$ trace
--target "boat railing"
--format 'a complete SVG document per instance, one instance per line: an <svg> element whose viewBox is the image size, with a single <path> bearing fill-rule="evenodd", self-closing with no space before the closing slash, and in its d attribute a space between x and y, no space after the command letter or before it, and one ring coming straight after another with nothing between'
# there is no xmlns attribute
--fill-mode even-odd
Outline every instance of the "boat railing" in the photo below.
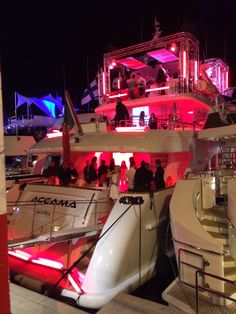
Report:
<svg viewBox="0 0 236 314"><path fill-rule="evenodd" d="M201 277L201 279L206 277L210 277L218 280L219 281L223 281L223 282L235 287L236 289L236 282L219 276L209 273L208 273L203 270L200 269L196 271L195 278L195 285L196 293L195 297L196 301L196 314L200 313L199 310L199 291L204 291L209 293L223 298L223 299L227 299L231 301L236 302L236 299L223 292L220 292L210 288L208 285L202 284L199 283L199 277Z"/></svg>
<svg viewBox="0 0 236 314"><path fill-rule="evenodd" d="M186 249L180 248L178 252L178 260L179 278L180 282L181 282L191 287L194 287L194 285L188 282L184 281L184 280L182 277L182 271L181 273L182 266L189 267L187 268L192 268L196 270L200 270L205 271L205 267L210 264L208 262L203 255ZM190 255L199 258L201 265L200 267L194 265L182 260L183 255ZM205 279L203 275L202 280L202 284L205 285Z"/></svg>
<svg viewBox="0 0 236 314"><path fill-rule="evenodd" d="M107 210L98 210L98 205L107 203L109 202L101 202L93 199L94 195L90 200L82 201L74 201L79 205L88 205L82 218L81 216L81 212L77 214L70 213L56 210L57 205L53 205L50 210L51 214L51 219L47 221L39 226L37 226L37 218L38 220L37 211L41 212L40 211L40 205L45 206L45 204L40 204L33 202L27 201L23 201L19 202L15 205L8 203L8 207L11 206L13 207L13 212L15 211L18 213L22 210L26 211L26 215L32 215L31 228L29 232L24 235L24 238L32 239L43 234L47 234L49 241L58 233L68 231L68 228L72 229L79 228L75 226L75 222L82 219L81 223L81 227L85 227L84 226L89 213L90 217L90 226L92 222L94 226L100 225L103 217L107 216ZM11 236L13 240L18 240L14 235L15 231L14 226L15 215L14 217L14 213L9 219L9 224L11 227ZM93 203L94 207L92 212L89 212ZM62 221L62 227L59 226ZM42 215L44 210L42 207Z"/></svg>
<svg viewBox="0 0 236 314"><path fill-rule="evenodd" d="M204 90L198 88L198 84L194 84L193 79L190 79L187 83L185 78L179 77L177 78L171 79L162 85L157 85L154 81L144 87L143 85L141 91L139 87L135 87L131 89L128 88L124 89L119 89L115 91L111 91L109 95L108 93L105 98L103 97L102 103L110 103L115 102L116 98L121 97L122 101L132 100L137 99L149 97L168 95L179 94L190 93L198 95L203 95L208 99L215 101L215 94L214 97L210 94Z"/></svg>
<svg viewBox="0 0 236 314"><path fill-rule="evenodd" d="M176 118L170 117L164 117L162 118L158 118L157 125L156 129L151 129L154 130L192 130L190 131L200 130L202 127L202 125L198 125L196 121L191 122L187 122L183 121L181 117ZM114 121L108 121L107 124L107 129L110 130L115 130L117 126L118 127L125 127L127 128L132 127L135 132L135 128L144 127L145 127L146 130L150 129L147 121L146 123L145 121L144 125L139 125L139 120L138 122L137 116L131 116L129 120L122 120L118 122Z"/></svg>

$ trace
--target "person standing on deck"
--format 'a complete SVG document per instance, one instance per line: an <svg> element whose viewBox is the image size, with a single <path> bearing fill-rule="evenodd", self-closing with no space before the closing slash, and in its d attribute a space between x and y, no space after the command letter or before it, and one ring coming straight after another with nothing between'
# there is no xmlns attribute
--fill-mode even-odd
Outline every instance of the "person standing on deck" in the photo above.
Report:
<svg viewBox="0 0 236 314"><path fill-rule="evenodd" d="M156 170L154 178L155 183L156 187L157 190L163 188L165 188L166 184L165 186L164 175L164 169L161 165L161 160L157 159L155 160L156 166Z"/></svg>
<svg viewBox="0 0 236 314"><path fill-rule="evenodd" d="M116 114L114 118L115 122L116 122L116 126L122 125L120 126L125 126L127 120L129 120L129 113L125 105L122 103L121 98L117 98L116 103Z"/></svg>

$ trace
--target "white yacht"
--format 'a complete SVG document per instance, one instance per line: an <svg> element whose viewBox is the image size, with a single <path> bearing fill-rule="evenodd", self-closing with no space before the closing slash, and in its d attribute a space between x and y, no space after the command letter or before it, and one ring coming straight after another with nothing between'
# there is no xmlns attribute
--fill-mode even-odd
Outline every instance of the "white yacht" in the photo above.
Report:
<svg viewBox="0 0 236 314"><path fill-rule="evenodd" d="M236 277L235 224L236 220L235 207L235 194L236 189L235 168L235 147L236 125L234 120L235 112L235 100L224 103L223 112L214 112L209 114L205 129L198 132L198 139L217 144L214 151L208 153L209 163L208 171L195 173L190 172L189 177L177 182L170 204L170 215L171 227L176 256L178 261L178 277L162 294L163 298L169 305L180 309L185 313L234 313L236 309L236 290L235 281Z"/></svg>
<svg viewBox="0 0 236 314"><path fill-rule="evenodd" d="M104 67L99 71L98 78L100 104L95 113L106 116L106 122L93 122L81 125L84 134L70 134L71 159L80 176L76 185L67 187L38 184L27 185L14 205L13 212L9 226L9 254L11 280L40 292L74 300L77 305L89 308L100 308L117 294L123 291L132 292L154 275L157 254L166 231L161 236L160 231L168 216L169 204L176 182L182 179L189 167L194 171L200 171L208 167L210 158L217 150L217 143L213 141L207 142L196 135L203 129L209 113L214 109L216 97L220 101L220 95L227 86L228 67L223 61L199 63L199 42L189 33L178 33L170 36L159 38L112 52L104 55ZM160 159L165 170L166 189L153 192L122 192L114 207L108 196L107 188L85 184L82 178L86 160L91 160L94 155L108 163L112 157L119 164L133 155L138 167L143 159L155 170L155 160ZM52 159L60 160L62 153L62 139L58 131L32 146L30 152L38 155L38 162L35 167L36 172ZM139 86L135 87L131 94L129 88L121 89L121 77L128 72L135 74L139 71L147 83L141 94ZM121 99L128 109L130 117L128 121L122 121L116 126L111 122L115 115L117 96ZM152 66L156 61L162 62L164 68L176 74L161 86L155 84L157 69ZM219 75L224 79L220 86L213 85L215 78L218 85L219 79L208 73L209 68L220 66L222 71L214 71L215 75ZM149 129L148 122L151 113L155 113L158 120L157 129ZM185 192L179 204L185 208L194 198ZM199 204L200 183L198 179L193 206ZM191 241L189 234L183 232L184 240L174 236L176 246L177 241ZM141 111L145 111L145 124L140 126L138 119ZM120 90L112 91L114 81L118 83ZM200 73L203 79L198 80Z"/></svg>

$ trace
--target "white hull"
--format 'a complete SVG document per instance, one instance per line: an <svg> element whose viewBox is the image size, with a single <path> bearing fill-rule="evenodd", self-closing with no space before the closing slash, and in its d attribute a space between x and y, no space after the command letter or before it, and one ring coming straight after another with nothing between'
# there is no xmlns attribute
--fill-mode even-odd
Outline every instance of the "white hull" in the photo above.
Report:
<svg viewBox="0 0 236 314"><path fill-rule="evenodd" d="M122 194L110 212L106 198L106 190L100 189L90 189L51 187L41 185L27 186L22 194L18 203L18 208L13 214L9 229L10 248L14 250L25 247L27 252L34 256L53 256L53 252L60 246L60 242L66 241L60 254L54 261L61 263L67 268L74 262L94 243L96 247L91 252L86 271L81 269L80 263L75 267L75 271L84 272L76 281L81 292L59 286L62 295L78 300L78 305L90 308L100 308L120 292L131 292L150 279L154 274L157 251L157 227L159 222L168 209L166 199L172 193L172 189L168 189L155 193L152 200L149 193L136 193ZM139 204L122 204L122 198L127 196L132 200L138 197L143 201ZM74 244L74 248L68 257L67 246L68 241ZM103 228L100 221L104 215L109 215ZM44 282L43 276L39 276L37 280ZM11 262L11 268L14 273L14 262ZM29 201L29 205L24 208L23 204ZM98 235L100 240L96 243ZM28 282L25 278L20 280ZM22 274L19 278L26 277ZM31 258L27 263L31 262Z"/></svg>

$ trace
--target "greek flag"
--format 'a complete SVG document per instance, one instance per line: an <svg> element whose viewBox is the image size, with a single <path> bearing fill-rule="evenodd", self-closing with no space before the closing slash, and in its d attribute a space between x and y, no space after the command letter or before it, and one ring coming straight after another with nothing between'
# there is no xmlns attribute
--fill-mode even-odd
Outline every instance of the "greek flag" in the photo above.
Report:
<svg viewBox="0 0 236 314"><path fill-rule="evenodd" d="M98 86L96 80L96 79L92 81L89 86L83 93L81 100L81 105L84 105L90 102L91 100L98 99Z"/></svg>

